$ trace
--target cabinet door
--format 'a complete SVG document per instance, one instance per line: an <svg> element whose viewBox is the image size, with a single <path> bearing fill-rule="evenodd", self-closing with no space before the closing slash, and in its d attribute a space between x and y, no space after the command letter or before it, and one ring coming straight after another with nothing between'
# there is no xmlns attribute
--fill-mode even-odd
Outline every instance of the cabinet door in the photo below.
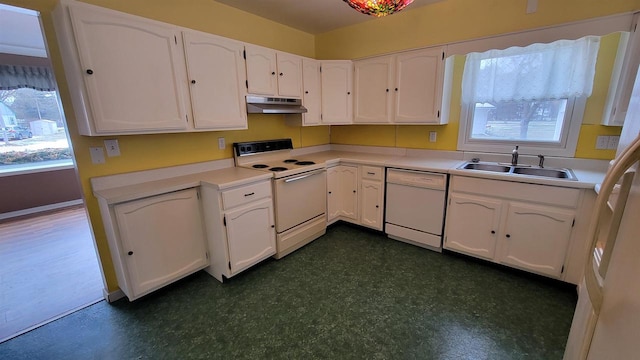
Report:
<svg viewBox="0 0 640 360"><path fill-rule="evenodd" d="M230 270L232 275L239 272L276 253L276 248L275 225L273 211L272 199L268 198L251 204L233 211L226 212L225 216L230 266Z"/></svg>
<svg viewBox="0 0 640 360"><path fill-rule="evenodd" d="M392 97L390 91L392 91L392 78L393 74L392 65L392 57L388 56L354 62L354 98L354 123L388 123L391 121L392 109Z"/></svg>
<svg viewBox="0 0 640 360"><path fill-rule="evenodd" d="M192 32L184 32L183 36L190 88L191 102L195 129L247 129L247 118L245 100L246 90L245 81L246 77L242 53L245 47L242 43L231 41L220 37Z"/></svg>
<svg viewBox="0 0 640 360"><path fill-rule="evenodd" d="M276 52L270 49L249 45L245 45L246 57L246 71L248 83L248 94L272 95L276 95L277 91L277 76Z"/></svg>
<svg viewBox="0 0 640 360"><path fill-rule="evenodd" d="M80 6L70 6L69 9L85 85L88 96L88 109L96 132L106 134L150 132L187 129L187 114L185 105L186 85L184 78L184 58L177 41L179 34L176 28L143 21L138 21L133 17L109 12L90 9Z"/></svg>
<svg viewBox="0 0 640 360"><path fill-rule="evenodd" d="M339 214L344 217L356 220L358 219L358 168L355 166L339 166L339 188L338 192L340 197L340 210Z"/></svg>
<svg viewBox="0 0 640 360"><path fill-rule="evenodd" d="M352 123L353 112L352 105L352 73L353 73L351 61L324 61L321 63L322 105L322 122L325 124L347 124Z"/></svg>
<svg viewBox="0 0 640 360"><path fill-rule="evenodd" d="M124 203L114 206L123 253L118 254L126 265L127 274L132 289L123 289L131 300L150 292L207 266L208 259L198 196L195 188Z"/></svg>
<svg viewBox="0 0 640 360"><path fill-rule="evenodd" d="M336 218L340 216L341 210L340 183L340 166L335 166L327 169L327 219L328 223L333 222Z"/></svg>
<svg viewBox="0 0 640 360"><path fill-rule="evenodd" d="M498 260L502 263L550 276L558 278L561 274L571 234L574 216L574 211L545 206L511 202L508 207L507 216L504 230L502 234L502 250Z"/></svg>
<svg viewBox="0 0 640 360"><path fill-rule="evenodd" d="M320 62L312 59L304 59L303 60L303 104L308 111L302 115L303 119L303 125L308 126L321 124L321 90L320 67Z"/></svg>
<svg viewBox="0 0 640 360"><path fill-rule="evenodd" d="M285 97L293 97L298 98L302 97L302 58L291 54L281 53L277 53L278 89L278 95Z"/></svg>
<svg viewBox="0 0 640 360"><path fill-rule="evenodd" d="M383 214L383 207L384 191L383 182L363 179L361 183L361 193L360 197L361 201L360 211L361 215L361 224L378 230L382 230Z"/></svg>
<svg viewBox="0 0 640 360"><path fill-rule="evenodd" d="M427 123L436 124L440 122L440 113L444 69L443 48L437 48L414 51L396 56L395 72L396 84L394 88L395 98L394 123L411 123L420 124Z"/></svg>
<svg viewBox="0 0 640 360"><path fill-rule="evenodd" d="M445 248L458 251L483 258L493 260L495 252L497 235L502 207L502 201L463 194L451 193L446 222Z"/></svg>

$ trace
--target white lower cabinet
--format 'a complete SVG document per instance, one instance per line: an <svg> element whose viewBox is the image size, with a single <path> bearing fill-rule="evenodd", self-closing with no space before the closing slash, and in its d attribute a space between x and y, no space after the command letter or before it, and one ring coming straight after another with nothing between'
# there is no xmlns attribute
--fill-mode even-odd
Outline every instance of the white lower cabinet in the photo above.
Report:
<svg viewBox="0 0 640 360"><path fill-rule="evenodd" d="M353 221L357 221L358 209L358 167L353 165L341 165L332 167L327 170L327 203L328 223L332 223L340 219L349 219Z"/></svg>
<svg viewBox="0 0 640 360"><path fill-rule="evenodd" d="M202 183L203 209L211 258L211 265L205 270L217 279L222 282L224 277L229 278L267 258L273 256L276 252L276 240L274 214L272 196L271 181L267 180L241 186L221 189L217 186Z"/></svg>
<svg viewBox="0 0 640 360"><path fill-rule="evenodd" d="M497 232L499 228L500 217L502 205L502 201L498 200L465 194L452 193L449 198L449 205L447 219L446 248L462 252L486 259L493 259L495 255Z"/></svg>
<svg viewBox="0 0 640 360"><path fill-rule="evenodd" d="M575 189L453 176L450 189L449 204L447 211L444 248L557 279L563 278L564 268L567 261L579 204L581 200L581 190Z"/></svg>
<svg viewBox="0 0 640 360"><path fill-rule="evenodd" d="M382 231L383 225L384 193L384 167L349 165L339 165L327 169L327 193L328 223L332 223L338 220L343 220Z"/></svg>
<svg viewBox="0 0 640 360"><path fill-rule="evenodd" d="M109 238L110 245L120 287L129 300L134 300L172 282L206 267L209 262L201 214L200 200L197 189L193 188L113 205L112 209L118 230L110 234L119 234Z"/></svg>

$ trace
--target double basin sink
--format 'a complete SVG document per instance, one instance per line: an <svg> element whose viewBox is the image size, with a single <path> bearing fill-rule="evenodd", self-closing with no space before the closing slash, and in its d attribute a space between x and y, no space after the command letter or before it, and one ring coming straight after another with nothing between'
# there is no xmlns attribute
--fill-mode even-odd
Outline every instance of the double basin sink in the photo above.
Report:
<svg viewBox="0 0 640 360"><path fill-rule="evenodd" d="M457 168L464 170L476 170L494 172L508 174L514 174L534 176L570 180L578 180L571 169L561 168L545 168L520 165L505 165L498 163L480 163L468 162Z"/></svg>

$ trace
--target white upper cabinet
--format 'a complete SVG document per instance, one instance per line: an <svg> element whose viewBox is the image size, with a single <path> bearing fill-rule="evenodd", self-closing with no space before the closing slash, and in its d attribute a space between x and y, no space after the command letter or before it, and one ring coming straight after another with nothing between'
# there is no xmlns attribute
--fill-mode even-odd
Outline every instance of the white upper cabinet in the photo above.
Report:
<svg viewBox="0 0 640 360"><path fill-rule="evenodd" d="M354 62L354 68L355 97L354 104L354 123L390 123L392 119L392 97L391 92L393 84L393 57L389 56L385 56Z"/></svg>
<svg viewBox="0 0 640 360"><path fill-rule="evenodd" d="M248 93L252 94L291 97L302 97L302 58L298 56L290 54L278 52L274 50L258 46L250 45L246 45L246 69L248 84Z"/></svg>
<svg viewBox="0 0 640 360"><path fill-rule="evenodd" d="M636 14L633 21L633 32L620 32L620 37L614 65L612 72L610 85L603 113L602 124L610 126L623 126L629 106L629 102L638 70L638 66L640 62L640 35L637 30L638 19L640 15Z"/></svg>
<svg viewBox="0 0 640 360"><path fill-rule="evenodd" d="M441 117L442 92L444 73L444 51L442 47L436 47L397 54L372 58L355 62L355 89L354 122L359 123L442 124Z"/></svg>
<svg viewBox="0 0 640 360"><path fill-rule="evenodd" d="M393 91L395 98L395 112L393 118L394 123L419 124L442 124L441 117L441 110L444 68L444 51L443 47L438 47L402 53L395 57L395 84Z"/></svg>
<svg viewBox="0 0 640 360"><path fill-rule="evenodd" d="M302 58L295 55L278 52L276 56L277 60L278 82L278 95L288 97L302 97Z"/></svg>
<svg viewBox="0 0 640 360"><path fill-rule="evenodd" d="M179 40L180 30L176 27L101 8L74 4L68 8L72 29L61 29L64 20L60 20L58 30L67 36L59 36L70 43L61 45L62 49L71 51L76 56L64 53L67 75L75 78L69 81L75 104L81 135L96 135L153 132L164 132L187 129L188 121L185 103L186 86L184 76L184 58Z"/></svg>
<svg viewBox="0 0 640 360"><path fill-rule="evenodd" d="M321 83L320 62L312 59L304 58L302 62L303 66L303 104L307 110L307 113L302 114L303 124L305 126L321 125Z"/></svg>
<svg viewBox="0 0 640 360"><path fill-rule="evenodd" d="M322 105L322 120L323 124L351 124L353 120L353 62L346 60L321 61Z"/></svg>
<svg viewBox="0 0 640 360"><path fill-rule="evenodd" d="M190 90L192 111L195 129L247 129L247 116L244 98L246 94L246 78L243 55L244 44L209 34L194 32L183 32L183 37Z"/></svg>

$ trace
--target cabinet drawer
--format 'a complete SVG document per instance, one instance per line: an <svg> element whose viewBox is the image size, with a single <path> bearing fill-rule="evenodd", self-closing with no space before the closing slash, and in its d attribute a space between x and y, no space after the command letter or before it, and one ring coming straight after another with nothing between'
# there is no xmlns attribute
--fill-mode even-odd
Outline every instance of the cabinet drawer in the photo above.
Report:
<svg viewBox="0 0 640 360"><path fill-rule="evenodd" d="M229 209L233 207L248 203L262 198L271 197L271 182L269 181L259 183L230 190L225 191L222 193L222 197L224 209Z"/></svg>
<svg viewBox="0 0 640 360"><path fill-rule="evenodd" d="M364 179L380 180L381 182L383 179L383 169L379 167L363 166L362 165L362 170L361 177Z"/></svg>

